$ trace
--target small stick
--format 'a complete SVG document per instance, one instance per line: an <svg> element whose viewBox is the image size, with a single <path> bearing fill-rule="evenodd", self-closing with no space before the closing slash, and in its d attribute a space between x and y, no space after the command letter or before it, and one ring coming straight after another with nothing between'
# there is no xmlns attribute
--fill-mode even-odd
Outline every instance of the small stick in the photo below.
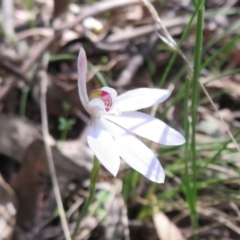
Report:
<svg viewBox="0 0 240 240"><path fill-rule="evenodd" d="M54 193L56 200L60 218L63 230L65 237L66 240L71 240L71 237L67 222L67 221L63 205L59 188L56 172L53 159L52 150L50 144L50 137L48 129L47 110L46 102L47 82L47 75L46 73L43 69L40 73L41 79L41 87L40 104L41 112L43 137L45 146L46 154L53 186Z"/></svg>
<svg viewBox="0 0 240 240"><path fill-rule="evenodd" d="M7 61L5 57L0 55L0 66L4 69L11 73L22 80L27 84L31 83L30 82L30 79L21 71L16 67Z"/></svg>
<svg viewBox="0 0 240 240"><path fill-rule="evenodd" d="M4 32L7 36L11 37L14 36L14 24L13 20L14 10L14 4L13 0L2 0L2 4L3 16L2 20L3 22L3 26Z"/></svg>

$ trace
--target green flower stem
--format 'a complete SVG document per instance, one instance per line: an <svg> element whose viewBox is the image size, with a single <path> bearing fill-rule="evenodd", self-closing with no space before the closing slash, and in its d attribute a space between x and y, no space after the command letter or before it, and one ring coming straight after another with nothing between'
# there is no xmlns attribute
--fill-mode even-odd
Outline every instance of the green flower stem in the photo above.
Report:
<svg viewBox="0 0 240 240"><path fill-rule="evenodd" d="M194 204L195 206L193 199L192 194L191 177L189 171L189 143L190 129L188 117L188 103L190 95L191 78L187 78L185 84L185 89L184 110L184 116L186 116L184 119L184 126L186 142L184 148L185 146L185 162L184 160L185 165L185 169L183 181L184 181L184 190L189 208L191 213L195 212L194 211Z"/></svg>
<svg viewBox="0 0 240 240"><path fill-rule="evenodd" d="M89 192L90 190L89 196L77 220L75 229L74 230L74 234L73 232L72 239L74 240L77 235L80 224L85 215L86 215L90 205L94 197L95 192L95 188L97 180L99 174L100 164L98 159L96 158L98 157L94 157L94 161L93 166L90 177L90 183Z"/></svg>
<svg viewBox="0 0 240 240"><path fill-rule="evenodd" d="M194 230L198 230L198 223L197 200L197 188L196 183L197 179L197 167L196 160L197 162L196 141L195 137L196 133L197 117L198 110L197 112L199 101L199 92L200 86L198 81L201 69L202 53L202 45L203 31L204 9L205 0L202 0L201 3L200 7L198 10L197 17L196 40L195 44L194 63L194 70L192 84L192 104L191 108L192 122L191 126L192 132L192 144L191 149L192 157L191 155L192 161L192 179L193 183L192 188L192 195L194 204L194 208L192 214L192 223ZM197 239L197 236L195 234L194 239Z"/></svg>

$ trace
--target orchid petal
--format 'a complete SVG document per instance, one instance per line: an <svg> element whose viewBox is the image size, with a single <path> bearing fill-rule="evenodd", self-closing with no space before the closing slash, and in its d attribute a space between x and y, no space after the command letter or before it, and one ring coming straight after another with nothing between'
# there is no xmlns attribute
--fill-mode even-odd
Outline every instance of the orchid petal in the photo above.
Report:
<svg viewBox="0 0 240 240"><path fill-rule="evenodd" d="M185 138L178 132L160 120L153 117L149 115L139 112L124 112L118 117L111 115L104 115L104 119L105 118L121 126L129 131L134 133L140 136L148 139L157 143L165 145L170 145L172 146L181 145L185 142Z"/></svg>
<svg viewBox="0 0 240 240"><path fill-rule="evenodd" d="M99 119L95 119L93 122L88 134L87 139L88 144L98 159L107 170L115 176L116 176L120 165L120 159L118 153L118 152L114 143L113 138L111 135L101 123Z"/></svg>
<svg viewBox="0 0 240 240"><path fill-rule="evenodd" d="M131 90L117 97L116 106L119 109L123 112L126 111L133 111L149 107L160 103L164 101L169 97L171 93L167 90L159 89L139 88L140 89Z"/></svg>
<svg viewBox="0 0 240 240"><path fill-rule="evenodd" d="M134 136L126 131L122 128L115 124L104 119L101 119L105 127L111 132L114 137L114 141L117 148L122 159L126 162L133 168L142 174L147 178L154 182L160 183L164 182L165 175L162 167L159 161L152 151L147 147L138 139Z"/></svg>
<svg viewBox="0 0 240 240"><path fill-rule="evenodd" d="M86 83L87 67L87 60L85 50L82 48L81 47L79 54L77 63L78 75L78 86L79 96L82 104L87 111L87 105L89 101L87 93Z"/></svg>

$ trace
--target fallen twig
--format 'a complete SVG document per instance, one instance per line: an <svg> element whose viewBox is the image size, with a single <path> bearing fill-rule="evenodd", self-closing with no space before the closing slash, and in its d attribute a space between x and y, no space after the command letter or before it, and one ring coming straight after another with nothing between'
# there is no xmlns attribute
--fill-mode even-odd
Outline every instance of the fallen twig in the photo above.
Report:
<svg viewBox="0 0 240 240"><path fill-rule="evenodd" d="M60 218L61 220L63 230L65 237L66 240L71 240L71 237L67 222L67 221L62 201L58 183L57 178L56 172L53 159L52 151L49 140L50 139L49 134L48 128L47 111L46 101L47 83L47 75L46 73L43 69L40 74L41 76L41 94L40 105L41 109L42 125L43 139L44 139L46 154L50 172L51 177L53 185L53 189L57 204Z"/></svg>

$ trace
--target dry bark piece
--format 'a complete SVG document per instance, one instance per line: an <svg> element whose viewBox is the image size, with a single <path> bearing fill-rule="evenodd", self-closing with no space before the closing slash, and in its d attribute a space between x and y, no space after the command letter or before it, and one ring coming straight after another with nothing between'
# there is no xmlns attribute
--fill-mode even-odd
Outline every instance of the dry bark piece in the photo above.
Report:
<svg viewBox="0 0 240 240"><path fill-rule="evenodd" d="M24 230L30 229L35 232L34 226L44 213L49 212L42 209L50 206L48 202L54 203L53 194L51 190L51 183L48 171L48 166L45 151L44 143L40 140L35 140L41 138L41 134L37 130L37 126L13 116L0 115L0 152L5 155L17 160L23 164L17 176L11 180L11 185L15 191L19 201L19 206L17 214L17 226ZM92 164L93 154L87 147L78 140L69 142L55 142L53 139L52 151L55 165L58 177L62 185L62 189L65 189L67 183L69 183L73 178L77 179L81 182L89 178L90 169L92 168ZM50 197L52 198L44 204L43 199Z"/></svg>
<svg viewBox="0 0 240 240"><path fill-rule="evenodd" d="M40 133L36 124L33 124L27 121L21 120L18 118L19 117L3 115L4 114L0 115L0 153L1 153L9 157L18 161L19 162L21 162L24 155L24 152L27 147L33 140L38 139L41 137Z"/></svg>
<svg viewBox="0 0 240 240"><path fill-rule="evenodd" d="M24 162L24 156L26 156L25 150L33 146L36 140L41 140L41 135L38 129L38 125L30 123L29 121L22 120L17 117L13 116L7 116L2 114L0 117L0 153L5 155L19 162ZM56 166L57 173L61 175L73 177L79 177L80 173L83 178L89 177L89 173L92 166L92 162L93 156L92 152L83 144L79 140L63 142L56 142L53 138L53 143L52 147L54 162ZM44 144L40 141L42 146Z"/></svg>
<svg viewBox="0 0 240 240"><path fill-rule="evenodd" d="M48 203L44 204L51 194L51 182L48 170L48 165L46 156L44 143L40 139L31 144L26 150L19 173L13 181L11 185L15 191L19 201L19 205L16 222L17 226L24 230L30 230L34 231L34 227L41 218L44 211L45 205L49 205ZM59 181L61 182L62 190L65 189L67 183L76 178L80 181L83 181L89 177L89 170L86 166L87 164L82 163L82 167L80 167L79 160L80 158L78 154L78 166L63 156L57 148L53 146L52 148L55 165ZM88 166L91 167L91 162L90 160ZM62 145L63 149L64 145Z"/></svg>

